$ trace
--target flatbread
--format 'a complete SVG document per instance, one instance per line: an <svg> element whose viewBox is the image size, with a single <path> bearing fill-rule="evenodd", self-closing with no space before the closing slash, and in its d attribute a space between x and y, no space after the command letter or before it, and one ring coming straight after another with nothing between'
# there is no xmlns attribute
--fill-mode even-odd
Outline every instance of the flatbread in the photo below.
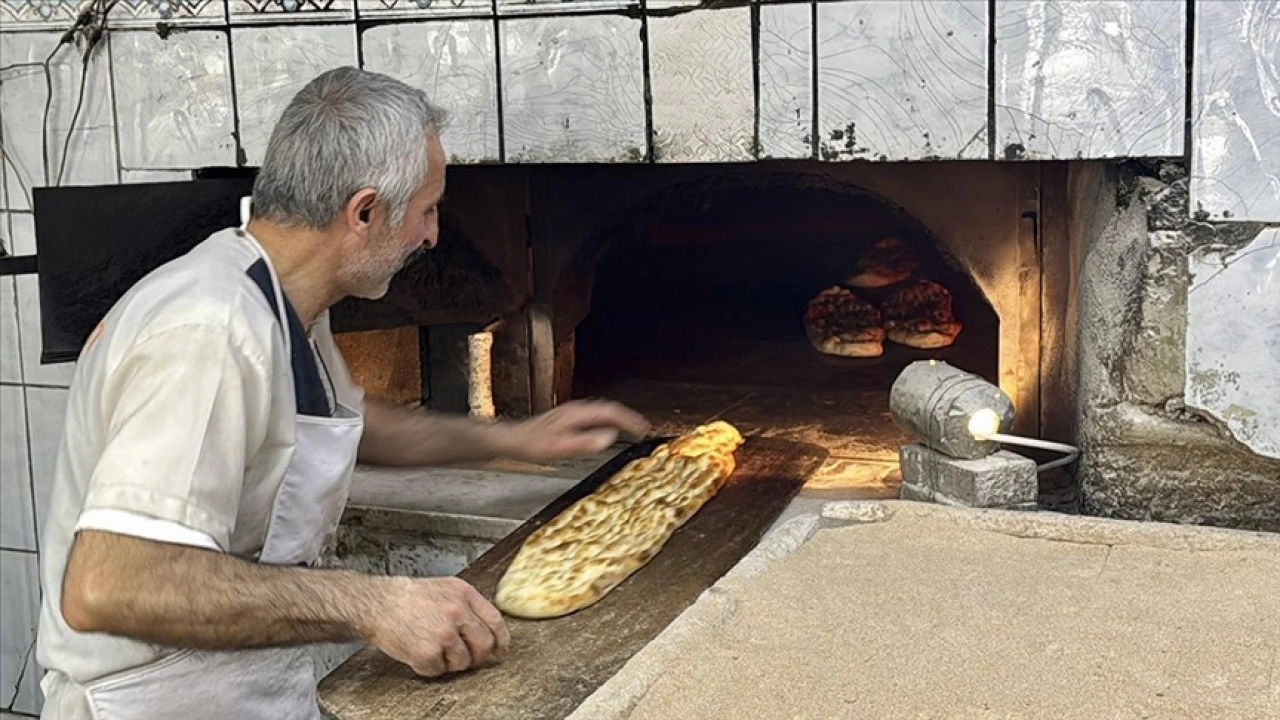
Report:
<svg viewBox="0 0 1280 720"><path fill-rule="evenodd" d="M899 289L887 298L882 305L888 339L893 342L920 349L937 349L950 346L962 330L963 326L955 317L953 313L951 293L944 287L927 279L921 279Z"/></svg>
<svg viewBox="0 0 1280 720"><path fill-rule="evenodd" d="M846 357L865 358L883 355L883 344L886 334L880 312L870 303L845 288L835 286L824 290L809 302L804 320L806 333L813 347L822 353Z"/></svg>
<svg viewBox="0 0 1280 720"><path fill-rule="evenodd" d="M866 289L886 287L903 281L910 277L921 262L910 247L898 238L889 237L879 241L858 260L858 273L848 280L848 284L853 288Z"/></svg>
<svg viewBox="0 0 1280 720"><path fill-rule="evenodd" d="M744 442L739 432L730 424L719 421L698 428L655 449L649 456L630 462L597 489L530 534L498 583L494 604L507 615L529 619L542 619L564 616L595 604L656 555L674 532L715 495L735 469L734 451Z"/></svg>

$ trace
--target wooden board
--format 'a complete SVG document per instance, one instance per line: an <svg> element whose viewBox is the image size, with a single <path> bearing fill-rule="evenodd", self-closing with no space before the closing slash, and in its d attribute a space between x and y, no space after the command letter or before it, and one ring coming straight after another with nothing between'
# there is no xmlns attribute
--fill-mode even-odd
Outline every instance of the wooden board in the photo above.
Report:
<svg viewBox="0 0 1280 720"><path fill-rule="evenodd" d="M718 494L672 536L657 556L594 606L562 618L538 621L507 619L513 637L510 655L502 665L440 679L424 679L375 649L365 648L336 670L320 685L321 706L329 717L341 720L524 720L565 717L751 550L823 459L823 451L813 446L780 439L752 438L737 452L738 468ZM659 441L651 441L628 449L552 503L459 574L490 599L501 576L528 534L595 488L630 460L650 452Z"/></svg>

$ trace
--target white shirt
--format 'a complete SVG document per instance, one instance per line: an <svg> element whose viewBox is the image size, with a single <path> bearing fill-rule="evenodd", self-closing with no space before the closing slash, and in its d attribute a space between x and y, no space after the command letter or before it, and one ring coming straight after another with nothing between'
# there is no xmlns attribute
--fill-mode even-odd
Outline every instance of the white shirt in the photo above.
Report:
<svg viewBox="0 0 1280 720"><path fill-rule="evenodd" d="M43 593L37 649L39 665L59 675L53 686L82 685L109 674L155 661L170 650L106 634L78 634L66 625L59 610L63 571L76 531L94 529L227 552L252 560L262 547L272 502L294 450L295 401L291 369L281 327L262 292L245 271L261 257L254 242L228 229L215 234L186 255L154 271L135 286L115 305L81 352L71 390L42 545L41 570ZM332 392L346 405L361 410L363 402L322 316L309 331L316 351L332 378Z"/></svg>

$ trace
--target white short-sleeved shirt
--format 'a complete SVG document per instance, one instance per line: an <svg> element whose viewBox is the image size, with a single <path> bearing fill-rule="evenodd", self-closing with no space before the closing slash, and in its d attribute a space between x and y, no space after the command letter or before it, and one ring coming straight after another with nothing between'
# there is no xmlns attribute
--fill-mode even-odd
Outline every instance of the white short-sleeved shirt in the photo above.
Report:
<svg viewBox="0 0 1280 720"><path fill-rule="evenodd" d="M81 684L159 659L170 650L114 636L76 633L66 625L59 610L62 576L76 531L91 528L216 550L253 560L262 547L273 499L293 454L296 406L290 359L285 348L283 331L266 297L246 272L262 256L253 240L231 229L216 233L186 255L150 273L114 306L82 350L71 389L42 544L41 577L44 590L36 655L41 666L61 677L51 685ZM332 385L325 389L341 403L361 411L364 397L352 381L330 333L325 315L307 331L314 350Z"/></svg>

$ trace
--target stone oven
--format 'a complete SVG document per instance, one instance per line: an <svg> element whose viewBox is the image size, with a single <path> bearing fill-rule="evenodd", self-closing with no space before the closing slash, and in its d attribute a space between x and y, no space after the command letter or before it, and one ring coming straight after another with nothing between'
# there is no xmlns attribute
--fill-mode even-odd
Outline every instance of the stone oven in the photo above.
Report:
<svg viewBox="0 0 1280 720"><path fill-rule="evenodd" d="M1186 401L1215 391L1199 385L1227 378L1186 374L1187 313L1192 292L1190 257L1270 250L1261 224L1199 222L1187 212L1187 171L1176 162L849 163L781 162L663 166L460 167L453 170L440 251L402 277L388 300L346 305L338 319L352 331L338 337L373 394L454 411L473 411L477 382L500 415L521 416L575 397L613 397L648 413L662 432L676 432L712 418L725 418L754 433L787 437L819 445L829 456L809 485L814 490L894 493L897 448L908 440L888 417L888 389L898 371L913 359L940 358L997 383L1016 404L1016 433L1081 444L1085 453L1071 471L1044 478L1042 506L1104 514L1267 527L1276 511L1276 464L1232 435L1227 421ZM889 235L909 239L926 260L921 272L951 289L963 330L953 347L921 351L887 343L884 356L872 359L836 358L816 353L804 337L802 318L807 301L820 290L845 281L876 240ZM466 341L479 333L493 338L489 348Z"/></svg>

